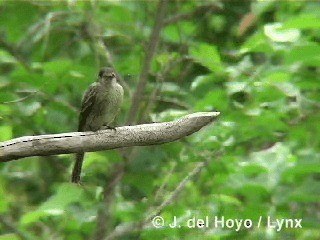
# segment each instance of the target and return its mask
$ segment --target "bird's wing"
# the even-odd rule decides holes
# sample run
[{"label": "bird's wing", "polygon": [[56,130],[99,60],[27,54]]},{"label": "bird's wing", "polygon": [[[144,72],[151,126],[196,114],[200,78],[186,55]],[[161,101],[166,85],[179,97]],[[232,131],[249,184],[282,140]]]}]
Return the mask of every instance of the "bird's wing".
[{"label": "bird's wing", "polygon": [[81,109],[79,117],[79,122],[78,131],[83,131],[84,128],[86,123],[86,120],[89,115],[90,114],[97,99],[96,98],[97,93],[96,89],[97,87],[96,83],[95,83],[91,85],[85,93],[82,102]]}]

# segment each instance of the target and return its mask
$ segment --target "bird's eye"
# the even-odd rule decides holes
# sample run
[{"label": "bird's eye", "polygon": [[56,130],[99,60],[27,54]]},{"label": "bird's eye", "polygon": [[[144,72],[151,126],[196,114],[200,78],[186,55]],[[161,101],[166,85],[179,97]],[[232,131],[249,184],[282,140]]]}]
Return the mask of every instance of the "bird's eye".
[{"label": "bird's eye", "polygon": [[114,78],[115,77],[115,73],[110,73],[106,75],[108,76],[106,77],[110,78]]}]

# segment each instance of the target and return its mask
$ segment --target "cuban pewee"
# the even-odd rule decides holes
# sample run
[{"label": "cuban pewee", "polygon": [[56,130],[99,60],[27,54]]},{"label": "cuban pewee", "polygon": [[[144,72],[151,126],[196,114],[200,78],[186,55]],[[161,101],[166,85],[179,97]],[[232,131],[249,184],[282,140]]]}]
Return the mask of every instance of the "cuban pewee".
[{"label": "cuban pewee", "polygon": [[[104,125],[111,129],[110,125],[118,113],[120,109],[123,99],[123,90],[122,86],[118,83],[116,73],[110,68],[102,68],[99,73],[97,80],[92,84],[90,86],[85,93],[82,102],[81,109],[79,117],[79,122],[78,131],[96,131],[102,128],[103,124]],[[73,168],[71,181],[74,183],[79,183],[83,160],[84,156],[84,152],[76,153],[76,159],[75,164]]]}]

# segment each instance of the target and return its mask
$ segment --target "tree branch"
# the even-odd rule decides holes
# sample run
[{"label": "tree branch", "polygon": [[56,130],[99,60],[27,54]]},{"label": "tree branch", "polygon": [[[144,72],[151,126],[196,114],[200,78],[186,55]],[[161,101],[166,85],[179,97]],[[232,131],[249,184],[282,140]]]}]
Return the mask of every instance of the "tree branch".
[{"label": "tree branch", "polygon": [[2,48],[4,49],[14,57],[26,70],[30,71],[31,69],[31,67],[27,60],[21,54],[21,49],[14,45],[9,43],[6,38],[5,32],[1,31],[0,32],[0,48]]},{"label": "tree branch", "polygon": [[[132,100],[127,119],[127,124],[130,125],[136,123],[136,119],[139,114],[142,97],[145,90],[147,84],[147,80],[152,60],[156,50],[159,40],[167,5],[167,0],[160,0],[158,4],[154,26],[147,46],[145,58],[142,67],[137,87],[131,98]],[[122,154],[124,161],[120,165],[122,170],[118,171],[117,168],[119,167],[117,163],[113,167],[115,173],[115,177],[116,181],[111,185],[104,186],[104,194],[110,194],[110,197],[105,198],[104,204],[108,207],[102,211],[99,211],[97,218],[98,221],[96,233],[96,239],[104,239],[107,233],[105,223],[109,223],[113,220],[110,220],[110,204],[113,200],[115,188],[121,180],[124,173],[126,163],[130,158],[131,153],[132,153],[131,149],[121,149]]]},{"label": "tree branch", "polygon": [[[19,239],[23,240],[27,240],[36,239],[32,235],[26,232],[22,231],[16,226],[8,220],[2,215],[0,215],[0,224],[9,231],[10,231],[18,237]],[[3,234],[2,236],[4,236]]]},{"label": "tree branch", "polygon": [[208,4],[200,5],[192,11],[186,13],[178,14],[174,16],[168,18],[164,20],[164,25],[166,26],[172,24],[174,24],[180,21],[184,21],[192,19],[196,16],[202,15],[206,13],[207,12],[216,11],[214,12],[219,12],[222,10],[222,6],[216,3],[210,3]]},{"label": "tree branch", "polygon": [[133,95],[131,105],[128,116],[127,124],[131,124],[134,123],[139,111],[139,106],[146,86],[147,82],[148,73],[150,68],[153,57],[156,51],[156,48],[158,44],[162,27],[167,5],[167,0],[160,0],[158,5],[156,18],[154,27],[147,46],[146,55],[143,64],[138,84],[136,90]]},{"label": "tree branch", "polygon": [[31,136],[27,136],[14,139],[0,143],[0,162],[4,162],[32,156],[43,156],[61,154],[66,154],[80,152],[87,152],[100,151],[125,147],[138,146],[142,146],[160,144],[173,141],[189,135],[197,131],[214,120],[221,113],[217,112],[200,112],[187,115],[174,121],[168,122],[119,127],[115,130],[102,130],[95,132],[75,132],[58,134]]},{"label": "tree branch", "polygon": [[113,173],[112,171],[110,180],[111,179],[104,188],[103,194],[104,196],[103,205],[106,207],[101,208],[98,210],[97,219],[97,225],[94,239],[99,240],[104,239],[106,235],[106,233],[111,231],[110,230],[112,225],[112,217],[113,219],[112,213],[112,209],[116,186],[119,183],[123,176],[125,171],[124,169],[125,165],[121,162],[122,163],[115,164],[113,168]]},{"label": "tree branch", "polygon": [[152,214],[148,213],[146,214],[147,216],[143,219],[137,222],[130,224],[122,225],[118,225],[110,234],[110,235],[105,238],[107,240],[118,239],[118,238],[131,233],[140,231],[145,228],[151,223],[153,218],[159,215],[160,215],[164,208],[165,208],[171,204],[172,204],[174,200],[178,197],[181,191],[185,188],[187,183],[200,173],[203,168],[207,165],[207,162],[201,162],[197,164],[197,165],[178,185],[175,189],[161,205],[156,208],[157,209],[152,212]]},{"label": "tree branch", "polygon": [[164,202],[162,202],[160,206],[156,208],[156,209],[153,213],[148,216],[146,220],[147,220],[151,221],[154,216],[160,215],[164,208],[165,208],[169,205],[177,198],[180,193],[185,187],[186,185],[189,181],[191,179],[195,176],[199,174],[201,171],[207,164],[206,162],[201,162],[197,164],[196,168],[194,168],[192,172],[191,172],[180,182],[176,188]]}]

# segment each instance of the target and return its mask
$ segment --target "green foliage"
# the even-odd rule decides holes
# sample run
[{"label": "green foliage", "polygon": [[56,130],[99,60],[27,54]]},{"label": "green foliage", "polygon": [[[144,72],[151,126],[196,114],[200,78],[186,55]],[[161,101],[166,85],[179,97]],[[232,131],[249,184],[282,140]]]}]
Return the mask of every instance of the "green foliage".
[{"label": "green foliage", "polygon": [[[0,239],[92,239],[96,232],[99,212],[107,207],[111,210],[107,227],[109,232],[115,232],[137,223],[138,228],[124,233],[118,239],[320,239],[320,77],[320,7],[316,1],[169,1],[157,50],[151,62],[147,84],[138,115],[140,121],[167,121],[188,113],[199,111],[221,111],[217,122],[186,138],[169,144],[136,148],[133,152],[120,182],[111,194],[112,201],[108,207],[104,200],[104,190],[114,179],[114,168],[124,161],[120,151],[87,153],[84,166],[83,187],[69,184],[73,155],[38,157],[0,163]],[[77,128],[78,110],[83,92],[95,79],[99,68],[112,63],[128,85],[124,106],[116,125],[123,125],[126,121],[131,97],[136,88],[146,54],[146,49],[158,10],[156,2],[130,1],[62,1],[0,1],[0,142],[22,136],[73,131]],[[253,220],[254,228],[237,230],[211,226],[215,216],[230,219],[248,219]],[[302,218],[302,228],[277,230],[267,227],[266,220],[269,215],[273,219]],[[160,211],[166,226],[157,229],[151,225],[150,215],[176,192],[180,192]],[[206,218],[210,218],[210,228],[187,227],[188,220]],[[182,228],[169,228],[175,215]],[[205,163],[205,167],[193,174],[199,163]],[[260,216],[264,224],[257,227]]]}]

